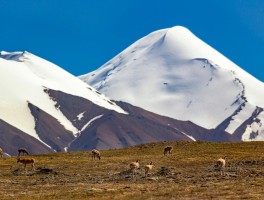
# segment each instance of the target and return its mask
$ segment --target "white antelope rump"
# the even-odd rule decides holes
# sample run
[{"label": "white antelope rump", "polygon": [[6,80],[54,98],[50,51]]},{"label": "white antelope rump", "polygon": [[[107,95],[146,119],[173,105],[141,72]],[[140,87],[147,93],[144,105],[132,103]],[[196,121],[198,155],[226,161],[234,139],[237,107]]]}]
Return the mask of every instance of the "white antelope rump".
[{"label": "white antelope rump", "polygon": [[100,152],[98,150],[94,149],[92,151],[92,159],[95,159],[96,157],[100,160],[101,159]]},{"label": "white antelope rump", "polygon": [[25,155],[29,155],[29,153],[26,149],[22,148],[19,148],[18,151],[18,156],[22,155],[20,154]]},{"label": "white antelope rump", "polygon": [[129,166],[130,166],[130,169],[132,173],[132,177],[133,179],[136,173],[137,169],[139,169],[139,161],[138,160],[135,162],[131,162]]},{"label": "white antelope rump", "polygon": [[31,158],[18,158],[17,161],[18,164],[19,162],[23,164],[24,164],[24,171],[26,169],[26,165],[29,164],[31,164],[32,168],[32,171],[34,169],[35,171],[35,159]]},{"label": "white antelope rump", "polygon": [[163,153],[164,155],[165,156],[169,154],[172,154],[173,147],[171,146],[166,146],[164,149]]},{"label": "white antelope rump", "polygon": [[4,149],[0,148],[0,157],[3,158],[3,150]]},{"label": "white antelope rump", "polygon": [[220,174],[223,175],[225,175],[225,170],[224,172],[226,163],[226,156],[223,160],[223,158],[218,159],[216,162],[216,167],[220,170]]}]

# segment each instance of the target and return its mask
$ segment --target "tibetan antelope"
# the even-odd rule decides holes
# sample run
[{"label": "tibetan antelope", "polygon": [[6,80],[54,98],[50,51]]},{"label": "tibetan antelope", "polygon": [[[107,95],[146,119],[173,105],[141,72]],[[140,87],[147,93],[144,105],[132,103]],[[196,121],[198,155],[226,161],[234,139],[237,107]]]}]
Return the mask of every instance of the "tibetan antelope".
[{"label": "tibetan antelope", "polygon": [[149,171],[153,169],[153,165],[154,166],[152,162],[149,163],[151,164],[145,165],[144,169],[145,171],[145,177],[148,175]]},{"label": "tibetan antelope", "polygon": [[32,171],[34,169],[35,171],[35,165],[34,167],[35,161],[35,159],[31,158],[18,158],[17,161],[18,164],[19,162],[23,164],[24,164],[24,171],[26,169],[26,165],[29,164],[31,164],[32,168]]},{"label": "tibetan antelope", "polygon": [[164,155],[165,156],[169,154],[172,154],[173,147],[171,146],[166,146],[164,149],[163,153]]},{"label": "tibetan antelope", "polygon": [[216,167],[220,170],[220,174],[223,175],[225,175],[225,171],[224,173],[226,162],[226,156],[223,160],[223,158],[218,159],[216,162]]},{"label": "tibetan antelope", "polygon": [[137,170],[138,168],[139,170],[139,161],[138,160],[135,162],[131,162],[130,165],[130,169],[132,173],[132,177],[133,179]]},{"label": "tibetan antelope", "polygon": [[92,151],[92,159],[95,159],[96,157],[100,160],[101,159],[100,152],[98,150],[94,149]]},{"label": "tibetan antelope", "polygon": [[18,151],[18,156],[22,155],[20,154],[25,155],[29,155],[28,151],[27,150],[23,148],[19,148]]}]

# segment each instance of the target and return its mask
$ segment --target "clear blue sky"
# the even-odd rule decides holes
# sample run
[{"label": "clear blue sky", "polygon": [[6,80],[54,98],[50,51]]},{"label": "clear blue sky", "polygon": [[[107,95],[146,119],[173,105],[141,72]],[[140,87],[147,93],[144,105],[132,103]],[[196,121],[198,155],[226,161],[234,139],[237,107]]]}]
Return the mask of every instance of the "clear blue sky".
[{"label": "clear blue sky", "polygon": [[264,0],[0,0],[0,50],[11,51],[28,51],[46,59],[60,66],[74,75],[81,75],[96,69],[137,40],[153,31],[178,25],[185,26],[201,39],[213,47],[254,76],[264,82]]}]

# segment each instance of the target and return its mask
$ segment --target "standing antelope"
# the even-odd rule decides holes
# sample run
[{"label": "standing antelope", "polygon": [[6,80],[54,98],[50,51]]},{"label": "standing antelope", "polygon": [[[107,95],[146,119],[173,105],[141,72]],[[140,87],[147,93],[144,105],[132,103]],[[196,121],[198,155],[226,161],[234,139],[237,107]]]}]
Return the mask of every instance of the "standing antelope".
[{"label": "standing antelope", "polygon": [[144,170],[145,168],[145,178],[147,176],[149,171],[152,170],[153,166],[154,166],[152,162],[149,163],[151,164],[145,165]]},{"label": "standing antelope", "polygon": [[18,151],[18,156],[22,155],[20,154],[25,155],[29,155],[28,151],[27,150],[23,148],[19,148]]},{"label": "standing antelope", "polygon": [[17,161],[18,164],[19,162],[24,164],[24,171],[26,169],[26,165],[29,164],[31,164],[32,168],[32,171],[34,169],[35,171],[35,165],[34,167],[35,161],[35,159],[31,158],[18,158]]},{"label": "standing antelope", "polygon": [[172,153],[173,147],[171,146],[166,146],[164,149],[164,153],[163,151],[164,156],[165,156]]},{"label": "standing antelope", "polygon": [[97,157],[100,161],[101,155],[100,157],[100,152],[98,150],[94,149],[92,151],[92,159],[95,159]]},{"label": "standing antelope", "polygon": [[0,157],[3,158],[3,150],[4,149],[0,148]]},{"label": "standing antelope", "polygon": [[226,160],[226,156],[223,160],[223,158],[218,159],[216,162],[216,167],[220,170],[220,174],[223,175],[225,175],[224,168],[225,170]]},{"label": "standing antelope", "polygon": [[131,162],[130,165],[130,169],[132,173],[132,178],[134,178],[136,171],[139,167],[139,161],[138,160],[135,162]]}]

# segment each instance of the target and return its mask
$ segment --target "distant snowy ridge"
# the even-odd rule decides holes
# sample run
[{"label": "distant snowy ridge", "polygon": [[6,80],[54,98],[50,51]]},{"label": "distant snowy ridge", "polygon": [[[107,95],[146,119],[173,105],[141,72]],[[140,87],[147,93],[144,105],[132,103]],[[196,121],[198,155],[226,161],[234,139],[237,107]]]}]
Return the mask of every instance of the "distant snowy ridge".
[{"label": "distant snowy ridge", "polygon": [[[191,121],[205,128],[210,129],[216,128],[221,125],[223,129],[232,134],[241,134],[241,139],[246,140],[264,140],[263,111],[257,112],[259,108],[264,108],[264,84],[246,72],[227,58],[192,34],[189,30],[183,27],[177,26],[172,28],[156,31],[144,37],[136,42],[95,71],[78,77],[101,92],[113,99],[117,100],[121,100],[146,109],[159,114],[182,120]],[[253,123],[246,126],[245,123]],[[254,113],[258,113],[255,117]]]}]

